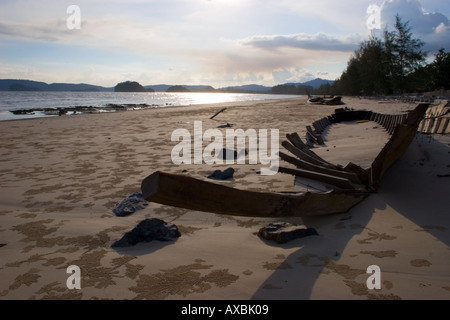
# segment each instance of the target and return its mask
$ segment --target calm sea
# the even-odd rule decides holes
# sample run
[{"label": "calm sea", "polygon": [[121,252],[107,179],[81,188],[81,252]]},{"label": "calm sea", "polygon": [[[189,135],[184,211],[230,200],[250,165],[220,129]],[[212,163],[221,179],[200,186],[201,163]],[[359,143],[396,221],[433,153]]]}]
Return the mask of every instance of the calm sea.
[{"label": "calm sea", "polygon": [[255,94],[213,93],[167,93],[163,92],[147,93],[127,93],[105,92],[0,92],[0,120],[6,120],[50,116],[36,110],[33,114],[20,115],[16,115],[9,111],[25,109],[54,108],[54,109],[81,106],[91,106],[100,111],[108,104],[124,105],[125,104],[143,104],[155,107],[180,106],[187,105],[245,101],[292,98],[301,96],[285,95]]}]

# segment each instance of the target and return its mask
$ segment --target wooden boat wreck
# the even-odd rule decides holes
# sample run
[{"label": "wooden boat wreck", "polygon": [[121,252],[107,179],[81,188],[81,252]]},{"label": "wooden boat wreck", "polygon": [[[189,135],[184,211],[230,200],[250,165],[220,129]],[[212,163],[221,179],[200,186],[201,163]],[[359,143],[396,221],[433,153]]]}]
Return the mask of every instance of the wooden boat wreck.
[{"label": "wooden boat wreck", "polygon": [[308,98],[307,102],[310,104],[325,105],[340,105],[345,104],[342,102],[342,98],[341,96],[319,97],[314,97],[310,95],[309,91],[305,88]]},{"label": "wooden boat wreck", "polygon": [[344,104],[342,101],[342,97],[340,96],[333,96],[331,97],[312,97],[308,98],[307,102],[311,104],[326,105],[340,105]]},{"label": "wooden boat wreck", "polygon": [[[416,134],[418,126],[426,111],[428,104],[420,104],[413,111],[403,115],[385,115],[369,111],[361,111],[339,110],[334,114],[313,123],[314,130],[308,130],[307,142],[303,142],[297,133],[287,134],[287,140],[281,143],[292,155],[282,152],[278,153],[281,159],[295,166],[297,168],[280,167],[279,172],[306,178],[331,185],[333,189],[323,192],[263,192],[242,190],[219,184],[194,178],[189,176],[158,171],[145,178],[142,182],[141,188],[143,196],[147,201],[194,210],[230,215],[236,215],[256,217],[274,217],[305,216],[333,214],[345,212],[362,201],[370,194],[376,191],[386,170],[400,158],[409,146]],[[332,124],[354,120],[359,121],[373,121],[383,126],[391,137],[378,154],[369,168],[365,169],[351,162],[345,166],[332,164],[319,156],[309,148],[307,144],[320,143],[319,137],[325,128]]]}]

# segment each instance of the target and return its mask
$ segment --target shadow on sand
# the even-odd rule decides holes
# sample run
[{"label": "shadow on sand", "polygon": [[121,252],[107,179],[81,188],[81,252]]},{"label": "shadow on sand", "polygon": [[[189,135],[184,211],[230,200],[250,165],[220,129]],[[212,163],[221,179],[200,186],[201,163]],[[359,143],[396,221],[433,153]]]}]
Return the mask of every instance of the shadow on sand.
[{"label": "shadow on sand", "polygon": [[[418,135],[414,140],[404,156],[386,172],[378,192],[372,195],[346,213],[337,215],[303,218],[304,224],[317,230],[319,235],[296,240],[286,245],[271,245],[286,249],[296,247],[300,248],[285,258],[279,266],[254,294],[252,299],[283,299],[287,300],[310,299],[313,292],[326,299],[374,298],[376,294],[368,291],[365,282],[368,277],[367,268],[372,260],[356,246],[368,240],[367,233],[371,240],[390,240],[391,235],[384,233],[394,227],[389,220],[378,225],[377,230],[368,229],[369,223],[376,214],[388,210],[393,210],[417,225],[417,231],[427,232],[446,245],[450,247],[450,219],[448,213],[448,206],[444,206],[449,196],[450,184],[450,177],[437,177],[450,171],[450,147],[444,143]],[[323,286],[317,286],[320,276],[334,273],[338,276],[327,277],[328,290]],[[345,250],[346,263],[350,260],[355,262],[350,265],[340,261]],[[338,286],[347,287],[344,291],[334,290]],[[415,251],[413,247],[400,247],[402,249]],[[385,298],[396,298],[396,296],[387,294]],[[336,297],[337,292],[344,292]]]}]

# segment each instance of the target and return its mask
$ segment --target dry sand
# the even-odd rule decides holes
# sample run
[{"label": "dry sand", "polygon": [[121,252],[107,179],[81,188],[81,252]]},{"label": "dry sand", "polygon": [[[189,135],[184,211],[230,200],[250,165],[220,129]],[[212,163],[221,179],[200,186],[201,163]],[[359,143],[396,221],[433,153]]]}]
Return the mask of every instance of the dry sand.
[{"label": "dry sand", "polygon": [[[0,299],[450,299],[450,218],[449,203],[450,177],[437,177],[450,173],[450,136],[418,136],[403,157],[385,174],[380,190],[346,213],[321,217],[286,219],[247,218],[192,211],[152,203],[129,217],[116,217],[112,212],[115,204],[139,189],[141,181],[156,169],[202,177],[224,166],[188,165],[175,166],[170,159],[171,150],[177,143],[171,141],[171,132],[180,127],[193,132],[193,121],[203,121],[203,130],[227,123],[233,124],[233,128],[280,129],[280,140],[288,133],[297,132],[304,138],[307,124],[333,113],[335,106],[313,106],[300,99],[294,99],[181,107],[106,114],[93,114],[0,122],[0,155],[1,163],[0,186]],[[372,130],[370,143],[363,131],[353,131],[354,126],[340,125],[326,133],[326,146],[316,151],[331,161],[350,161],[346,158],[357,149],[359,161],[370,163],[370,150],[384,143],[383,131],[370,122],[366,130]],[[110,245],[148,216],[177,224],[182,235],[177,241],[140,244],[128,249],[114,250]],[[289,191],[294,190],[294,178],[289,175],[262,176],[255,173],[262,165],[235,165],[235,180],[228,185],[254,190]],[[295,240],[283,245],[264,241],[255,235],[259,228],[271,221],[290,221],[316,228],[320,235]],[[415,104],[343,98],[349,108],[373,110],[382,113],[400,113],[414,108]],[[66,268],[77,264],[81,271],[81,289],[68,290]],[[369,290],[366,285],[369,265],[378,265],[381,271],[381,289]],[[212,120],[208,118],[225,106],[227,110]],[[343,140],[338,144],[335,138],[339,135]]]}]

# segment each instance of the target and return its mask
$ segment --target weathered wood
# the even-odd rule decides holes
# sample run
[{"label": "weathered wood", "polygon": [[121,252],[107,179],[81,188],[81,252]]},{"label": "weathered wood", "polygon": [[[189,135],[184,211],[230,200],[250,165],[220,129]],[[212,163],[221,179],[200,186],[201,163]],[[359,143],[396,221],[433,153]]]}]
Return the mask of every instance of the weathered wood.
[{"label": "weathered wood", "polygon": [[332,185],[339,188],[346,189],[358,189],[347,179],[343,178],[313,171],[302,169],[291,168],[280,166],[279,168],[279,172],[290,174],[300,177],[306,178]]},{"label": "weathered wood", "polygon": [[[392,136],[373,162],[369,172],[351,163],[344,168],[345,173],[354,173],[358,178],[371,177],[363,182],[365,186],[352,184],[351,179],[312,170],[280,167],[280,172],[284,172],[330,184],[336,187],[333,191],[314,193],[309,192],[297,193],[261,192],[237,189],[187,176],[167,173],[157,171],[143,180],[141,187],[143,197],[148,201],[194,210],[233,215],[241,215],[253,217],[272,217],[305,216],[331,214],[345,212],[376,190],[386,170],[403,155],[417,132],[417,128],[429,104],[420,104],[409,114],[405,122],[396,126]],[[338,169],[343,170],[336,166],[307,153],[288,141],[283,141],[282,145],[300,159],[280,153],[280,157],[290,160],[294,165],[299,164],[322,170]],[[387,128],[389,119],[399,119],[393,117],[376,115],[382,125]],[[445,122],[448,131],[448,121]],[[373,117],[368,113],[366,117]]]},{"label": "weathered wood", "polygon": [[320,134],[316,133],[311,127],[312,126],[306,126],[307,130],[307,141],[309,137],[311,142],[316,143],[322,145],[324,144],[324,142]]},{"label": "weathered wood", "polygon": [[364,185],[369,186],[369,182],[368,177],[369,173],[368,170],[365,169],[360,166],[353,163],[354,162],[349,162],[343,169],[347,172],[353,173],[357,175],[359,179]]},{"label": "weathered wood", "polygon": [[439,132],[441,134],[445,134],[450,133],[450,127],[449,122],[450,124],[450,118],[446,117],[443,123],[442,128]]},{"label": "weathered wood", "polygon": [[334,176],[346,179],[356,184],[360,184],[362,183],[357,174],[350,172],[343,171],[331,169],[318,165],[313,164],[306,161],[298,159],[294,157],[288,155],[282,152],[278,152],[281,159],[294,165],[298,168],[316,172],[320,173]]},{"label": "weathered wood", "polygon": [[439,129],[440,126],[443,118],[437,118],[436,124],[434,129],[433,132],[434,133],[438,133]]},{"label": "weathered wood", "polygon": [[148,201],[188,209],[228,215],[237,215],[253,217],[280,217],[325,215],[345,212],[366,198],[369,193],[365,191],[355,190],[336,190],[324,193],[279,193],[242,190],[198,179],[184,175],[173,174],[157,171],[143,180],[141,187],[144,198]]},{"label": "weathered wood", "polygon": [[223,108],[217,112],[212,116],[209,118],[212,119],[216,117],[216,116],[227,109],[228,108]]},{"label": "weathered wood", "polygon": [[298,134],[298,133],[294,132],[296,133],[288,134],[286,136],[287,138],[293,145],[312,157],[313,157],[322,162],[325,162],[325,160],[323,159],[311,150],[308,147],[302,140]]},{"label": "weathered wood", "polygon": [[419,104],[414,110],[410,112],[405,123],[397,126],[394,132],[389,140],[377,156],[373,162],[370,169],[371,185],[372,188],[377,189],[386,170],[400,158],[404,153],[417,133],[417,129],[419,124],[422,119],[429,104]]},{"label": "weathered wood", "polygon": [[330,123],[328,119],[328,118],[325,117],[320,120],[316,121],[312,124],[315,130],[318,134],[322,134],[322,133],[325,129]]},{"label": "weathered wood", "polygon": [[328,168],[337,169],[337,166],[334,165],[324,161],[322,161],[316,158],[309,155],[303,151],[293,145],[287,141],[282,141],[282,146],[284,147],[293,154],[299,158],[306,161],[310,162],[314,164],[321,165]]}]

